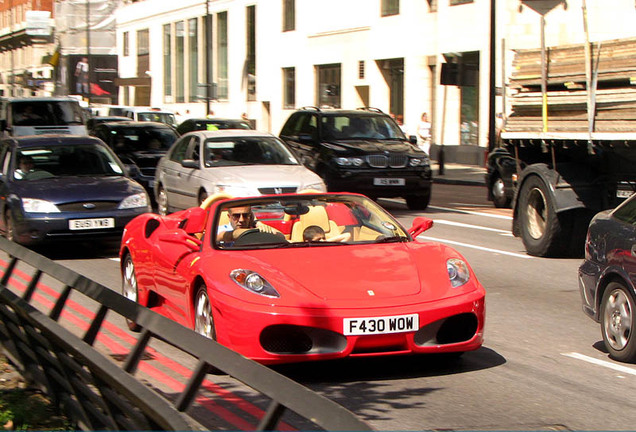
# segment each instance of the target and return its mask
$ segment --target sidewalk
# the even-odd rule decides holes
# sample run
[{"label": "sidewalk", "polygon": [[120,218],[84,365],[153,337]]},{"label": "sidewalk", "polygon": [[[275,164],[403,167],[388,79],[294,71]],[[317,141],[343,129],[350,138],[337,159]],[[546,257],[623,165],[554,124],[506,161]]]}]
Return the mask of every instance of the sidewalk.
[{"label": "sidewalk", "polygon": [[439,165],[436,161],[432,161],[433,178],[433,182],[438,183],[464,185],[478,185],[485,186],[485,180],[486,168],[475,165],[466,165],[454,163],[444,163],[444,173],[440,175]]}]

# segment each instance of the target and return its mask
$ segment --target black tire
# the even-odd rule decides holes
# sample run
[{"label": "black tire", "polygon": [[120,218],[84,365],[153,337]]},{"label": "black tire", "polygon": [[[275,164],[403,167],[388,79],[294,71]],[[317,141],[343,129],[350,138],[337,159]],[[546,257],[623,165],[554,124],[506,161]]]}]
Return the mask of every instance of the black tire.
[{"label": "black tire", "polygon": [[13,222],[13,218],[12,218],[10,209],[7,209],[4,216],[5,220],[5,236],[8,240],[16,242],[15,233],[15,227]]},{"label": "black tire", "polygon": [[208,197],[208,195],[206,191],[205,190],[201,190],[199,193],[198,200],[198,204],[196,205],[200,206]]},{"label": "black tire", "polygon": [[216,340],[216,334],[212,309],[208,293],[207,288],[203,283],[197,289],[194,299],[194,331],[213,340]]},{"label": "black tire", "polygon": [[525,247],[529,255],[548,257],[563,256],[569,248],[569,231],[571,215],[566,212],[560,215],[556,214],[552,196],[544,182],[538,176],[532,176],[525,181],[520,192],[518,212],[520,233]]},{"label": "black tire", "polygon": [[405,197],[407,205],[410,210],[425,210],[428,206],[430,202],[430,193],[422,195],[416,194],[408,195]]},{"label": "black tire", "polygon": [[169,204],[167,194],[164,188],[160,185],[157,192],[157,210],[159,214],[164,216],[171,212],[170,211]]},{"label": "black tire", "polygon": [[[122,266],[122,295],[132,301],[139,303],[139,297],[137,281],[134,263],[133,262],[131,257],[128,253],[124,258],[124,262]],[[127,327],[132,331],[137,332],[141,331],[141,327],[133,321],[126,318]]]},{"label": "black tire", "polygon": [[607,287],[602,297],[600,318],[603,340],[611,358],[623,362],[636,362],[636,301],[633,294],[623,283],[615,282],[611,282]]},{"label": "black tire", "polygon": [[511,197],[506,196],[505,189],[505,185],[503,180],[500,175],[496,175],[493,179],[492,183],[490,187],[490,194],[492,198],[494,206],[497,208],[509,208],[511,204]]}]

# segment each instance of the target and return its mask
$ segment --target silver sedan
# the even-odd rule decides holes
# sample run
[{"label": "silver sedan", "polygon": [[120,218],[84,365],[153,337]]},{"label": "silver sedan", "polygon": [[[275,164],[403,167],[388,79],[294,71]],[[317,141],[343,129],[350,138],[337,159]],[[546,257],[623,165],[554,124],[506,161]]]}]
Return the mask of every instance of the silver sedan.
[{"label": "silver sedan", "polygon": [[281,140],[271,134],[249,130],[221,130],[217,131],[195,131],[182,136],[159,162],[156,172],[155,193],[160,215],[196,206],[215,193],[224,192],[236,197],[299,192],[310,189],[326,192],[326,187],[320,177],[303,166]]}]

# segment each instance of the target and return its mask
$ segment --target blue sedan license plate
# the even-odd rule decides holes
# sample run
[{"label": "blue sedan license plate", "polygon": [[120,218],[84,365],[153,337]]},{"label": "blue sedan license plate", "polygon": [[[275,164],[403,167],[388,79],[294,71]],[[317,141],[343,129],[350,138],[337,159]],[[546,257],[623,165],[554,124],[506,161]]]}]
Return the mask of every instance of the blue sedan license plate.
[{"label": "blue sedan license plate", "polygon": [[352,335],[361,335],[384,334],[417,331],[419,328],[419,314],[409,314],[403,315],[383,317],[351,318],[345,318],[343,321],[343,334],[347,336]]},{"label": "blue sedan license plate", "polygon": [[85,219],[69,220],[69,229],[73,230],[102,229],[103,228],[114,228],[115,225],[114,218],[98,218],[94,219]]}]

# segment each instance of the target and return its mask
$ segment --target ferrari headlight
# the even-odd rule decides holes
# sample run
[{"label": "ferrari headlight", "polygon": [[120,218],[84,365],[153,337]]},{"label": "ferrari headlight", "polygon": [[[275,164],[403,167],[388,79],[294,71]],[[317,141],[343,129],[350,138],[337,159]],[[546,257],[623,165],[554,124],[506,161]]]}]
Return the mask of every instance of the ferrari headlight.
[{"label": "ferrari headlight", "polygon": [[450,282],[453,287],[458,287],[463,285],[469,281],[470,276],[467,264],[463,260],[455,258],[447,260],[447,269]]},{"label": "ferrari headlight", "polygon": [[22,198],[22,202],[23,208],[25,212],[34,213],[60,213],[60,211],[55,204],[49,201],[39,199],[27,198]]},{"label": "ferrari headlight", "polygon": [[142,192],[134,195],[131,195],[122,200],[118,208],[121,209],[129,209],[143,207],[148,207],[148,198],[146,193]]},{"label": "ferrari headlight", "polygon": [[263,296],[277,298],[281,295],[272,287],[270,283],[257,273],[250,270],[240,269],[235,269],[230,274],[231,279],[240,286],[250,291]]}]

